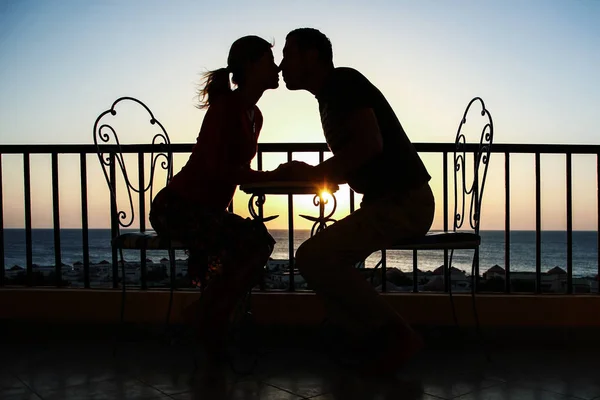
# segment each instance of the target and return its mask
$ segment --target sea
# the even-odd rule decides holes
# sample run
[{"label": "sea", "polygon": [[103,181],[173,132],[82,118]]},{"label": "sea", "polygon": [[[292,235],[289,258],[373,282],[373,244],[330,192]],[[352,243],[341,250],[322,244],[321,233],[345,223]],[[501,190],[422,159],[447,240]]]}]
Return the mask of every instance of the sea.
[{"label": "sea", "polygon": [[[592,277],[598,275],[598,231],[573,231],[573,276]],[[510,231],[510,267],[512,271],[535,271],[536,261],[536,231]],[[567,261],[567,231],[541,231],[541,259],[542,273],[558,265],[566,271]],[[505,268],[505,231],[481,231],[482,242],[480,249],[480,271],[484,272],[495,264]],[[4,240],[3,253],[5,269],[9,269],[15,265],[26,267],[26,238],[24,229],[4,229]],[[42,266],[51,266],[55,265],[54,240],[53,229],[32,229],[32,245],[33,263]],[[61,259],[64,268],[83,260],[82,229],[61,229],[60,239]],[[111,234],[109,229],[88,229],[90,263],[98,263],[104,260],[111,262],[111,250],[110,246]],[[394,267],[407,272],[413,269],[413,251],[386,251],[387,268]],[[443,251],[419,251],[417,255],[417,267],[423,271],[433,270],[443,264],[444,256]],[[289,259],[289,239],[288,230],[269,230],[277,242],[272,255],[273,259]],[[462,250],[454,252],[452,265],[457,268],[469,272],[474,251]],[[294,251],[310,236],[310,230],[295,230],[293,243]],[[155,262],[167,256],[167,251],[148,251],[146,257]],[[381,252],[377,252],[365,260],[365,267],[374,267],[381,259]],[[125,251],[124,256],[126,261],[135,262],[140,260],[140,251]],[[186,254],[182,251],[178,251],[175,258],[186,259]]]}]

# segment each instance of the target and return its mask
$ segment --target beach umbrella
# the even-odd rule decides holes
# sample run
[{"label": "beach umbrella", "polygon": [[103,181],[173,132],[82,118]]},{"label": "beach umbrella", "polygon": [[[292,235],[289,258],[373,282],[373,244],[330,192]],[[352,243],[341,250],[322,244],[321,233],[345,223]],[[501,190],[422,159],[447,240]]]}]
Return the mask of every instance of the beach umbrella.
[{"label": "beach umbrella", "polygon": [[566,271],[558,266],[553,267],[555,268],[550,269],[547,273],[550,275],[566,275],[567,273]]}]

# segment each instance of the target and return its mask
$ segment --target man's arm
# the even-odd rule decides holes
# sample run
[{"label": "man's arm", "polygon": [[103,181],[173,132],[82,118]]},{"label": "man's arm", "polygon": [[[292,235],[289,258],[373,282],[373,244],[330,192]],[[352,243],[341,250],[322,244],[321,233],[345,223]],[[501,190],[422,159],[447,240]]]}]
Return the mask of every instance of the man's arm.
[{"label": "man's arm", "polygon": [[273,171],[260,171],[251,169],[249,165],[245,166],[234,172],[233,177],[233,181],[237,184],[242,184],[268,181],[277,180],[277,174]]},{"label": "man's arm", "polygon": [[344,130],[349,139],[345,146],[332,157],[316,166],[311,174],[317,179],[323,179],[329,182],[340,184],[346,183],[346,178],[347,174],[357,169],[378,155],[383,151],[383,142],[376,116],[372,108],[362,108],[352,112],[341,121],[339,129]]}]

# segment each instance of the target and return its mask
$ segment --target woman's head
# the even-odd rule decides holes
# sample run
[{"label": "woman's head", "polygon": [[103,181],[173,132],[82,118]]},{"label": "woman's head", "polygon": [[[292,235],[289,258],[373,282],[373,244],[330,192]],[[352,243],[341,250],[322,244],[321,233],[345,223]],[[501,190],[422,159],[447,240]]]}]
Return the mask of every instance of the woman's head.
[{"label": "woman's head", "polygon": [[219,96],[231,91],[229,75],[231,73],[231,81],[239,87],[252,83],[261,86],[263,90],[278,87],[278,68],[274,61],[272,51],[272,44],[257,36],[245,36],[235,41],[231,46],[227,60],[227,67],[204,73],[204,84],[198,93],[200,100],[199,108],[206,108]]}]

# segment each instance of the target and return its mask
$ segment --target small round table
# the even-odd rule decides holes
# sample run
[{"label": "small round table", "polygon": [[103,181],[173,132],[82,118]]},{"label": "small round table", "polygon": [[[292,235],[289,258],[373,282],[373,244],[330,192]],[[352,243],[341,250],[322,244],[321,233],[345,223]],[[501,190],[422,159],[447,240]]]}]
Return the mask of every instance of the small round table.
[{"label": "small round table", "polygon": [[[336,184],[319,182],[303,181],[271,181],[267,182],[252,183],[240,185],[240,190],[251,195],[248,205],[249,212],[252,218],[265,222],[275,219],[278,215],[263,217],[263,206],[266,200],[266,195],[314,195],[313,204],[319,207],[319,216],[315,217],[306,215],[299,215],[302,217],[313,222],[311,232],[311,236],[326,228],[327,223],[336,221],[332,218],[337,206],[337,201],[334,194],[340,187]],[[325,209],[330,200],[324,197],[325,193],[330,194],[333,201],[331,211],[326,214]]]}]

